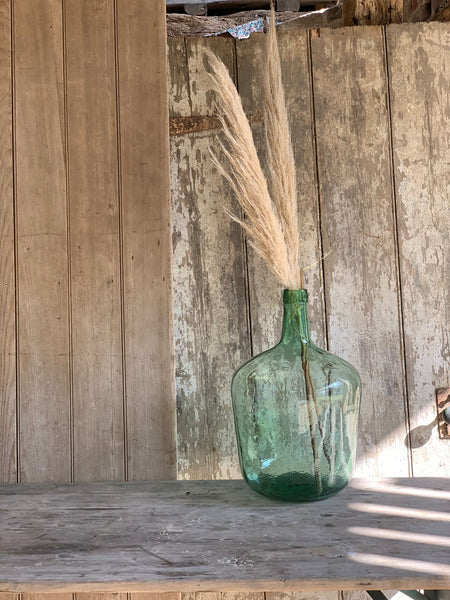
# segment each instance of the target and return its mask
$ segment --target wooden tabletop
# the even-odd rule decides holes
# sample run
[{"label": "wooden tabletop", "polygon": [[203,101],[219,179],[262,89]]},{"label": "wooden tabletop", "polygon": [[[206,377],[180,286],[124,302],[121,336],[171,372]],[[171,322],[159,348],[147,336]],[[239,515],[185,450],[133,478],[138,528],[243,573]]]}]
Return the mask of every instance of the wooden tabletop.
[{"label": "wooden tabletop", "polygon": [[450,589],[450,478],[400,478],[379,480],[354,479],[348,487],[333,498],[314,503],[287,503],[266,498],[250,490],[243,481],[192,481],[47,485],[0,485],[0,591],[23,592],[104,591],[223,591],[394,589]]}]

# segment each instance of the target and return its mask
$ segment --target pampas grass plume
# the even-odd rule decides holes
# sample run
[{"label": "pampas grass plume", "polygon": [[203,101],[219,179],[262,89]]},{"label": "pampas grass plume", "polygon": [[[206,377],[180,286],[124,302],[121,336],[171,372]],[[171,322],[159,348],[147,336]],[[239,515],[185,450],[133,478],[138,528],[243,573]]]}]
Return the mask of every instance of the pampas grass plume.
[{"label": "pampas grass plume", "polygon": [[295,166],[281,76],[281,68],[275,29],[274,9],[267,37],[267,67],[264,82],[265,99],[264,118],[266,137],[268,148],[268,165],[269,185],[262,170],[255,146],[250,126],[243,109],[240,97],[225,65],[208,49],[203,50],[211,69],[210,75],[212,86],[215,91],[226,144],[220,144],[227,163],[226,169],[219,160],[217,154],[212,155],[218,169],[230,184],[245,216],[229,215],[243,227],[254,249],[264,260],[283,286],[289,289],[299,289],[300,283]]}]

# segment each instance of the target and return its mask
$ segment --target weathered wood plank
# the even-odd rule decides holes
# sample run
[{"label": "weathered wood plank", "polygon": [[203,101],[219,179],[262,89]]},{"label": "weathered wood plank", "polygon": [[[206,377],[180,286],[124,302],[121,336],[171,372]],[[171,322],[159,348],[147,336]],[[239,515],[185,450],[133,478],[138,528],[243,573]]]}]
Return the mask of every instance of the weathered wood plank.
[{"label": "weathered wood plank", "polygon": [[236,78],[235,67],[235,45],[233,40],[225,38],[218,38],[209,40],[197,39],[185,39],[186,51],[186,63],[188,70],[187,80],[189,86],[187,90],[191,116],[217,116],[213,93],[211,87],[204,60],[201,55],[201,51],[205,46],[218,55],[227,67],[233,80]]},{"label": "weathered wood plank", "polygon": [[272,591],[354,589],[448,589],[450,582],[448,552],[450,545],[449,478],[396,478],[384,480],[353,480],[347,488],[332,498],[315,503],[288,503],[269,499],[255,493],[242,481],[189,482],[185,481],[58,485],[0,486],[0,528],[3,534],[0,546],[0,589],[7,591],[95,590],[140,591]]},{"label": "weathered wood plank", "polygon": [[[116,592],[110,593],[106,593],[102,592],[98,593],[83,593],[77,592],[79,593],[74,594],[74,600],[127,600],[129,594]],[[167,600],[172,600],[171,598]],[[146,595],[148,599],[148,595]],[[45,598],[41,599],[45,600]]]},{"label": "weathered wood plank", "polygon": [[[222,207],[230,203],[230,195],[221,177],[211,162],[209,151],[215,144],[216,132],[197,134],[190,134],[171,139],[171,169],[173,248],[174,312],[178,425],[178,462],[179,476],[183,478],[226,478],[237,476],[239,472],[231,406],[230,385],[233,371],[249,354],[249,339],[245,324],[246,316],[244,269],[241,234],[238,227],[226,216]],[[171,108],[173,117],[177,107],[184,111],[188,105],[191,115],[213,115],[214,111],[210,89],[200,55],[201,47],[206,44],[214,49],[233,70],[234,62],[234,45],[231,39],[207,40],[187,40],[187,55],[176,63],[189,68],[189,76],[177,76],[177,85],[171,78],[171,84],[179,86],[169,94],[178,98],[176,105]],[[187,95],[189,103],[181,102],[181,94]]]},{"label": "weathered wood plank", "polygon": [[18,287],[18,315],[20,388],[19,475],[21,481],[71,481],[71,467],[69,344],[65,143],[65,125],[61,2],[57,0],[38,0],[31,2],[15,2],[14,7],[15,150]]},{"label": "weathered wood plank", "polygon": [[[73,362],[72,368],[74,425],[73,472],[74,480],[108,480],[123,479],[126,471],[122,331],[122,286],[120,228],[116,60],[116,42],[114,0],[70,0],[66,5],[64,17],[66,48],[70,224],[72,336]],[[115,600],[111,594],[76,595],[76,600]],[[126,600],[126,595],[120,595],[116,600]]]},{"label": "weathered wood plank", "polygon": [[161,593],[154,593],[156,594],[148,593],[135,593],[129,595],[134,600],[179,600],[181,594],[177,592],[163,592]]},{"label": "weathered wood plank", "polygon": [[312,53],[322,230],[325,253],[333,247],[333,252],[325,261],[326,305],[330,350],[353,363],[362,377],[362,395],[357,474],[368,476],[404,475],[408,473],[408,452],[403,441],[406,435],[401,336],[399,329],[398,292],[390,165],[390,148],[383,32],[381,28],[351,28],[343,30],[327,30],[312,39]]},{"label": "weathered wood plank", "polygon": [[[320,235],[318,225],[318,204],[315,179],[315,161],[311,115],[308,39],[308,32],[286,32],[279,35],[279,45],[286,99],[290,120],[294,151],[296,157],[299,215],[300,249],[303,267],[311,264],[320,258]],[[249,247],[249,290],[253,351],[257,354],[278,342],[281,330],[282,289],[260,258]],[[257,114],[263,107],[262,75],[265,57],[265,39],[263,35],[257,35],[237,43],[237,62],[239,90],[247,114]],[[306,272],[305,280],[310,293],[310,315],[314,340],[325,348],[324,320],[321,278],[321,266],[319,263],[315,268]],[[264,164],[265,137],[262,124],[254,124],[253,129],[258,150]]]},{"label": "weathered wood plank", "polygon": [[[202,36],[206,37],[216,34],[222,34],[241,25],[255,20],[255,11],[247,10],[230,15],[226,15],[204,17],[195,15],[172,13],[167,13],[167,36],[172,37],[180,37]],[[343,7],[330,4],[327,0],[325,3],[329,6],[320,10],[313,10],[309,12],[297,12],[289,11],[277,12],[277,30],[281,31],[319,28],[328,27],[338,27],[343,25]],[[270,14],[270,10],[257,9],[257,18],[267,18]]]},{"label": "weathered wood plank", "polygon": [[170,200],[169,195],[169,156],[166,61],[165,12],[162,2],[157,12],[153,1],[135,0],[117,4],[119,84],[121,188],[123,235],[124,320],[126,377],[128,479],[176,479],[176,427],[172,325]]},{"label": "weathered wood plank", "polygon": [[167,48],[168,72],[169,110],[169,117],[191,117],[192,113],[190,105],[189,94],[189,74],[187,65],[186,46],[186,42],[184,38],[174,38],[168,39]]},{"label": "weathered wood plank", "polygon": [[71,0],[66,3],[65,26],[66,34],[68,135],[72,317],[74,442],[74,479],[79,480],[97,480],[122,479],[124,475],[124,438],[121,321],[121,288],[119,226],[118,182],[114,25],[114,6],[112,0]]},{"label": "weathered wood plank", "polygon": [[13,155],[11,55],[11,9],[10,0],[1,0],[0,5],[0,199],[0,359],[0,482],[7,483],[17,482],[16,445],[16,353],[15,330],[16,323],[15,314],[15,260],[14,235]]},{"label": "weathered wood plank", "polygon": [[[61,594],[53,593],[32,593],[34,594],[24,593],[17,597],[21,600],[73,600],[74,596],[70,593]],[[2,600],[6,600],[6,598],[2,598]]]},{"label": "weathered wood plank", "polygon": [[450,276],[448,233],[450,228],[449,163],[450,146],[449,125],[450,103],[450,32],[448,24],[436,23],[391,27],[387,31],[388,55],[391,99],[395,186],[397,205],[399,247],[406,367],[414,474],[448,474],[448,443],[439,439],[435,421],[436,415],[435,388],[448,387],[450,380],[449,366]]}]

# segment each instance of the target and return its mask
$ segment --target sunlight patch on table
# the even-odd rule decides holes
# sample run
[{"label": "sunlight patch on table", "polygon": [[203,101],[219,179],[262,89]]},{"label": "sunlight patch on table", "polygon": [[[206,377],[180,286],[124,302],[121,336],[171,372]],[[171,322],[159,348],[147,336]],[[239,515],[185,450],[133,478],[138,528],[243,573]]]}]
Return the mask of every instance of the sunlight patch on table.
[{"label": "sunlight patch on table", "polygon": [[348,530],[351,534],[380,539],[404,541],[410,543],[417,543],[431,545],[436,545],[450,548],[450,537],[403,531],[396,530],[365,527],[350,527]]}]

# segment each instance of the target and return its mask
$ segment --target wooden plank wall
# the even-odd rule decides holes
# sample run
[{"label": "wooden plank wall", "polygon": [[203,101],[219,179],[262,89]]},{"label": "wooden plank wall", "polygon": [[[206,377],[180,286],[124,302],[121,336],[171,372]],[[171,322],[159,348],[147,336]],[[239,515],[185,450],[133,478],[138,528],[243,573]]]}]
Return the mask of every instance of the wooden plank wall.
[{"label": "wooden plank wall", "polygon": [[[364,394],[361,419],[357,474],[371,476],[408,475],[432,468],[444,473],[443,458],[448,450],[446,441],[438,441],[436,427],[427,445],[409,444],[408,430],[432,423],[435,416],[434,389],[448,386],[448,250],[449,198],[448,141],[449,137],[448,62],[450,43],[450,25],[437,23],[353,28],[315,32],[284,32],[280,36],[284,78],[298,162],[300,220],[305,265],[331,249],[330,257],[308,274],[313,334],[318,342],[352,361],[362,374]],[[199,437],[198,423],[214,417],[219,403],[232,421],[228,387],[222,385],[224,370],[228,379],[248,351],[258,352],[277,341],[280,324],[280,290],[259,259],[243,246],[222,208],[234,206],[228,188],[211,165],[208,154],[220,135],[198,50],[206,44],[225,60],[238,84],[244,107],[252,120],[255,138],[264,162],[261,116],[261,73],[264,63],[263,35],[256,35],[240,43],[229,39],[169,39],[172,201],[179,456],[181,477],[198,477],[199,464],[203,466],[202,476],[221,477],[228,475],[231,456],[223,427],[212,420]],[[224,349],[236,343],[235,360],[224,365]],[[221,373],[219,396],[216,378],[211,382],[212,369]],[[192,359],[203,352],[210,367],[204,374],[205,362]],[[224,308],[223,282],[230,296]],[[194,396],[201,396],[201,409]]]},{"label": "wooden plank wall", "polygon": [[169,229],[166,49],[164,11],[152,0],[121,1],[105,0],[2,0],[0,5],[1,99],[1,265],[2,271],[1,350],[1,477],[3,481],[77,480],[174,477],[176,473],[170,266],[171,250]]},{"label": "wooden plank wall", "polygon": [[[172,330],[171,269],[166,35],[164,4],[156,0],[0,0],[0,341],[0,482],[172,479],[176,477],[176,432]],[[72,594],[54,596],[53,600],[72,600]],[[149,600],[153,595],[138,594],[134,600]],[[173,600],[179,595],[165,594],[166,600]]]},{"label": "wooden plank wall", "polygon": [[176,472],[172,329],[170,215],[168,179],[168,117],[164,10],[151,0],[13,0],[0,1],[1,169],[1,358],[1,481],[16,481],[174,478]]},{"label": "wooden plank wall", "polygon": [[[284,80],[297,161],[299,211],[305,265],[331,250],[329,257],[306,275],[310,292],[312,329],[314,340],[353,363],[362,375],[363,392],[356,474],[362,476],[450,475],[447,457],[450,441],[439,440],[436,425],[435,388],[449,386],[449,280],[450,172],[448,166],[450,130],[450,28],[448,24],[414,24],[281,33],[280,43]],[[264,150],[261,117],[261,73],[264,68],[263,35],[257,34],[242,42],[229,39],[169,39],[169,88],[171,127],[171,187],[172,191],[174,307],[179,474],[180,478],[218,478],[238,475],[237,455],[230,438],[233,429],[229,385],[233,371],[250,352],[257,353],[275,343],[279,337],[281,290],[258,258],[246,246],[222,209],[236,207],[227,186],[211,164],[208,153],[220,136],[212,99],[197,51],[204,45],[214,50],[227,64],[241,94],[263,164]],[[270,600],[313,598],[310,594],[270,594]],[[335,593],[330,598],[363,598],[364,593]],[[215,594],[196,594],[197,600],[218,600]]]}]

